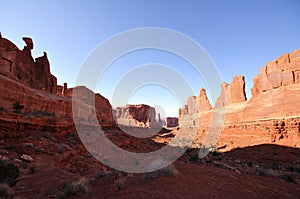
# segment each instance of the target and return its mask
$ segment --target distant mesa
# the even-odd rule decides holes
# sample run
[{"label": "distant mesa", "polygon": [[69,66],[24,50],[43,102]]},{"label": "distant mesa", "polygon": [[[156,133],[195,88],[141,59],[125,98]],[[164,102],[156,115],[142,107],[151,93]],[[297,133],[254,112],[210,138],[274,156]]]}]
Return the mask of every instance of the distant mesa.
[{"label": "distant mesa", "polygon": [[158,128],[162,127],[162,124],[159,124],[159,118],[156,118],[156,112],[155,108],[145,104],[143,104],[133,105],[129,104],[124,106],[118,107],[114,110],[114,113],[117,123],[122,125],[129,126],[147,128]]},{"label": "distant mesa", "polygon": [[166,119],[165,126],[168,128],[177,127],[178,125],[178,118],[176,117],[167,117]]}]

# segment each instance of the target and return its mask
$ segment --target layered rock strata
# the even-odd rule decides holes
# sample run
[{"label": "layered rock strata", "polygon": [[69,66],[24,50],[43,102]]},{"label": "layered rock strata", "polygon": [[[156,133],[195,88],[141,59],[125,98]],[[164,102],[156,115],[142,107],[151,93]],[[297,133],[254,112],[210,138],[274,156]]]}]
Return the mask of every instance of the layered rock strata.
[{"label": "layered rock strata", "polygon": [[129,126],[138,127],[150,127],[152,128],[157,127],[159,122],[156,119],[156,113],[155,108],[148,105],[143,104],[133,105],[129,104],[121,107],[117,107],[115,110],[115,117],[118,124]]},{"label": "layered rock strata", "polygon": [[[0,107],[2,111],[13,112],[14,110],[13,104],[17,102],[21,105],[24,105],[22,113],[40,112],[47,113],[54,115],[57,117],[65,117],[72,118],[72,93],[74,88],[68,88],[66,82],[62,88],[62,86],[58,86],[56,77],[50,73],[50,64],[46,53],[42,56],[35,59],[32,57],[31,52],[34,46],[31,38],[25,37],[22,39],[25,41],[26,45],[22,51],[16,45],[4,38],[0,38]],[[95,115],[93,110],[96,110],[96,116],[99,122],[103,125],[113,126],[115,124],[112,113],[112,108],[108,100],[99,94],[95,94],[90,90],[84,87],[75,87],[80,90],[80,96],[75,96],[83,102],[82,107],[76,107],[82,119],[87,121],[92,120]],[[95,105],[89,103],[88,98],[94,99]]]},{"label": "layered rock strata", "polygon": [[[253,137],[253,143],[259,143],[258,138],[254,139],[255,136],[260,136],[264,139],[263,143],[277,143],[286,144],[299,147],[300,131],[299,125],[300,111],[300,49],[293,52],[281,56],[260,69],[258,76],[255,77],[253,87],[251,90],[252,96],[248,102],[245,93],[245,82],[243,76],[235,76],[230,84],[226,83],[221,84],[222,89],[219,97],[216,102],[214,108],[202,111],[196,111],[195,98],[194,96],[187,99],[187,105],[179,109],[179,124],[181,128],[190,127],[198,128],[198,135],[202,136],[206,134],[211,123],[213,111],[217,110],[217,107],[224,107],[224,126],[219,141],[224,143],[224,141],[220,141],[228,133],[227,138],[239,137],[239,141],[234,143],[243,143],[243,139],[247,137]],[[278,124],[276,127],[269,124],[283,123],[280,120],[287,120],[283,124],[288,124],[289,128]],[[230,141],[227,140],[227,145],[230,145]]]}]

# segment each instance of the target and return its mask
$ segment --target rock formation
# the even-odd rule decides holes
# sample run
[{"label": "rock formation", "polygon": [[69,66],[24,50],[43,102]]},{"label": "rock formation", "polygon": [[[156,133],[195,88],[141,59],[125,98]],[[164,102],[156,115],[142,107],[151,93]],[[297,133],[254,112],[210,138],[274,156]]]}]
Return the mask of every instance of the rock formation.
[{"label": "rock formation", "polygon": [[234,77],[233,78],[231,84],[229,84],[225,82],[221,84],[221,92],[220,96],[215,104],[224,106],[239,102],[243,102],[247,100],[245,92],[245,83],[244,76],[236,76]]},{"label": "rock formation", "polygon": [[206,91],[203,87],[200,91],[200,92],[199,96],[192,96],[187,99],[187,105],[184,105],[179,111],[179,118],[180,116],[180,115],[193,114],[195,114],[204,111],[211,110],[212,107],[208,99],[206,93]]},{"label": "rock formation", "polygon": [[[26,45],[22,51],[18,49],[15,44],[4,38],[0,38],[0,103],[1,101],[0,107],[8,111],[12,111],[12,104],[18,102],[24,106],[23,112],[27,114],[34,112],[42,112],[55,115],[57,117],[65,117],[72,118],[72,93],[74,88],[67,88],[67,83],[63,86],[57,86],[57,80],[55,76],[51,74],[49,61],[45,52],[43,56],[37,58],[34,60],[31,55],[31,51],[33,48],[33,43],[31,38],[25,37],[22,39],[25,41]],[[83,103],[82,107],[79,107],[82,118],[88,121],[93,117],[93,113],[88,111],[93,107],[95,107],[98,120],[101,125],[112,126],[115,124],[112,113],[112,108],[108,100],[99,94],[95,94],[90,90],[84,87],[77,87],[74,89],[79,89],[83,94],[77,97],[83,101],[86,101],[87,97],[95,99],[95,106],[88,103]]]},{"label": "rock formation", "polygon": [[281,87],[290,85],[300,83],[300,70],[299,66],[300,58],[300,49],[293,51],[289,54],[285,54],[279,57],[275,60],[266,64],[266,66],[262,67],[259,72],[259,75],[254,78],[254,85],[251,90],[253,98],[254,97],[263,92]]},{"label": "rock formation", "polygon": [[117,107],[115,111],[115,117],[117,121],[118,124],[129,126],[140,127],[156,127],[158,123],[156,120],[156,113],[155,108],[144,104],[140,104],[136,105],[128,105],[120,107]]},{"label": "rock formation", "polygon": [[61,93],[63,96],[67,96],[68,92],[68,90],[67,83],[64,83],[64,85],[62,89]]},{"label": "rock formation", "polygon": [[[278,58],[274,61],[268,63],[259,70],[259,75],[254,78],[254,84],[251,90],[253,96],[248,102],[245,93],[245,82],[243,76],[237,76],[233,78],[231,84],[225,83],[220,84],[222,89],[219,97],[213,109],[206,111],[195,111],[195,97],[193,96],[187,99],[187,104],[179,110],[179,124],[181,128],[190,127],[197,128],[201,138],[205,135],[210,125],[213,111],[219,107],[224,107],[225,113],[224,128],[217,143],[227,144],[227,149],[231,147],[243,147],[251,142],[256,143],[277,143],[286,144],[290,146],[300,146],[298,141],[300,138],[300,77],[300,48],[292,53],[283,55]],[[254,140],[246,142],[242,140],[246,138]],[[234,146],[227,140],[231,139]],[[283,119],[283,123],[289,126],[281,125]],[[233,138],[239,138],[234,141]],[[279,124],[274,126],[273,124]]]},{"label": "rock formation", "polygon": [[42,57],[36,58],[35,62],[31,55],[31,51],[33,48],[33,42],[31,38],[25,37],[22,39],[25,41],[26,45],[23,50],[19,50],[17,46],[8,40],[4,38],[0,38],[0,74],[19,82],[23,84],[28,87],[46,91],[52,93],[56,93],[57,81],[55,76],[50,73],[50,67],[46,52]]},{"label": "rock formation", "polygon": [[197,99],[198,108],[198,112],[200,112],[207,111],[212,109],[212,107],[208,99],[206,94],[206,90],[203,88],[201,88],[200,93]]},{"label": "rock formation", "polygon": [[34,80],[33,85],[36,85],[33,88],[50,92],[54,94],[57,92],[57,80],[55,76],[51,74],[50,69],[50,65],[47,56],[47,55],[44,51],[44,55],[35,59],[35,76]]},{"label": "rock formation", "polygon": [[203,88],[201,88],[199,95],[200,96],[192,96],[187,99],[187,105],[185,105],[181,108],[179,109],[179,113],[178,120],[179,124],[182,124],[182,120],[184,116],[189,115],[194,115],[201,112],[208,111],[212,109],[212,107],[208,99],[206,94],[206,90]]},{"label": "rock formation", "polygon": [[166,122],[165,126],[168,127],[177,127],[178,125],[178,118],[176,117],[168,117],[166,118]]}]

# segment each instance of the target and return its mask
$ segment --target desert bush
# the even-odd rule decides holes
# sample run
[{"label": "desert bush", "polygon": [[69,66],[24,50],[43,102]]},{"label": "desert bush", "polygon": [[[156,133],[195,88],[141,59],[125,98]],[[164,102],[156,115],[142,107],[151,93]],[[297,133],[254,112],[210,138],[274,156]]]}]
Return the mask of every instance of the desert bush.
[{"label": "desert bush", "polygon": [[25,106],[19,103],[21,102],[15,102],[13,105],[13,107],[14,111],[12,112],[17,113],[21,113],[21,111],[24,107]]},{"label": "desert bush", "polygon": [[13,164],[8,162],[9,161],[0,160],[0,183],[4,183],[10,185],[8,186],[13,186],[17,183],[17,179],[19,176],[20,172],[17,166]]},{"label": "desert bush", "polygon": [[149,172],[144,173],[144,178],[146,179],[157,178],[157,177],[165,175],[166,176],[175,176],[178,172],[173,164],[171,164],[161,169],[155,171]]},{"label": "desert bush", "polygon": [[288,175],[287,174],[285,175],[280,176],[280,178],[288,182],[297,184],[297,183],[293,177],[294,176]]},{"label": "desert bush", "polygon": [[57,153],[63,154],[64,152],[70,149],[70,147],[66,144],[62,143],[61,142],[57,148]]},{"label": "desert bush", "polygon": [[53,137],[49,131],[45,131],[41,133],[41,136],[44,138],[56,143],[57,141],[58,140],[54,137]]},{"label": "desert bush", "polygon": [[33,174],[36,173],[37,170],[36,170],[35,166],[31,166],[29,169],[29,174]]},{"label": "desert bush", "polygon": [[214,151],[211,152],[212,155],[216,157],[219,156],[219,152],[214,150]]},{"label": "desert bush", "polygon": [[72,182],[66,182],[62,183],[62,186],[63,192],[60,198],[63,199],[71,196],[75,196],[82,195],[86,194],[87,190],[86,184],[86,180],[87,179],[83,178],[78,181]]},{"label": "desert bush", "polygon": [[189,156],[187,161],[191,163],[197,163],[199,160],[198,154],[194,154],[190,156]]},{"label": "desert bush", "polygon": [[127,179],[127,177],[125,173],[121,172],[122,173],[118,173],[116,176],[116,182],[115,184],[118,190],[124,189],[122,188],[125,186]]},{"label": "desert bush", "polygon": [[4,183],[5,184],[0,184],[0,198],[7,199],[13,198],[14,193],[13,189],[8,186],[8,185]]},{"label": "desert bush", "polygon": [[57,192],[57,189],[52,187],[47,187],[42,191],[42,195],[48,198],[52,198],[50,197],[54,196],[54,198]]},{"label": "desert bush", "polygon": [[0,107],[0,111],[4,112],[8,112],[8,110],[1,106]]}]

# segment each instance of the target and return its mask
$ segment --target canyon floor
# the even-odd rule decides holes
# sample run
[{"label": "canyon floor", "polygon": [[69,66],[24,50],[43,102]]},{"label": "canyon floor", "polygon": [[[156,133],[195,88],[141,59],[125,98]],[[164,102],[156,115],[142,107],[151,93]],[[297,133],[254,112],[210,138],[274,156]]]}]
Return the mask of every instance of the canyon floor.
[{"label": "canyon floor", "polygon": [[[199,148],[190,149],[170,166],[159,172],[147,174],[129,174],[110,169],[93,158],[86,150],[75,132],[64,135],[39,130],[23,132],[17,136],[11,138],[6,134],[2,132],[0,151],[2,161],[8,161],[19,167],[20,173],[15,186],[11,188],[7,198],[17,197],[22,198],[197,198],[201,197],[210,198],[300,198],[300,149],[268,144],[234,149],[227,152],[212,151],[205,157],[199,160],[198,155]],[[172,131],[166,131],[165,136],[157,135],[148,139],[130,139],[138,144],[138,148],[124,141],[130,137],[117,128],[108,128],[104,130],[107,136],[124,149],[141,152],[155,150],[163,146],[176,134],[176,130]],[[19,158],[24,154],[29,155],[33,160]]]}]

